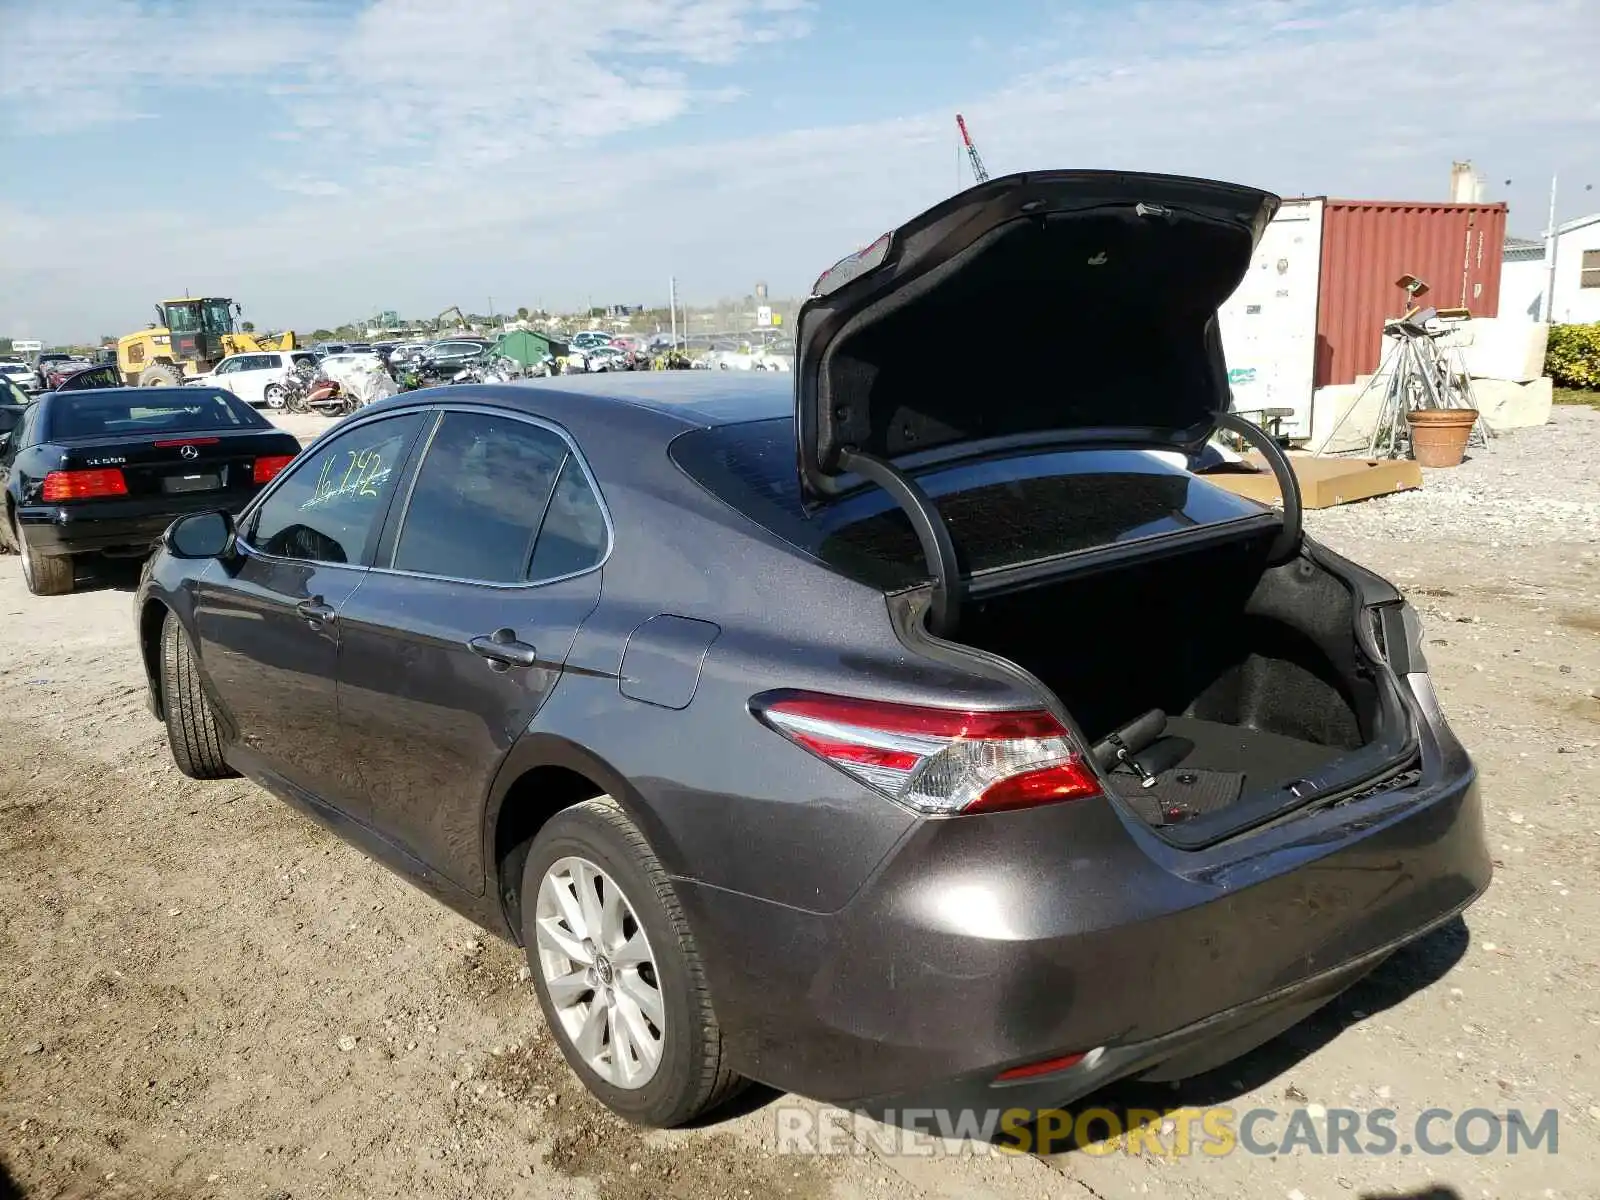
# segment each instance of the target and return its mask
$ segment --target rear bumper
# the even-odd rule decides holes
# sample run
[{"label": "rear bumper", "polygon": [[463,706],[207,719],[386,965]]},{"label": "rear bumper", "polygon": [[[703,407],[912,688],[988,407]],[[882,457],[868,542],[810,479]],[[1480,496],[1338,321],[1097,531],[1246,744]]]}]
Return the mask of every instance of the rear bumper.
[{"label": "rear bumper", "polygon": [[[918,826],[845,910],[817,915],[682,882],[678,887],[705,954],[711,989],[737,1070],[786,1090],[868,1109],[1049,1107],[1169,1060],[1176,1074],[1197,1073],[1259,1045],[1330,999],[1393,951],[1456,915],[1485,889],[1491,876],[1473,767],[1447,733],[1425,751],[1423,784],[1373,796],[1200,853],[1176,853],[1096,801],[971,820],[928,821]],[[996,1087],[995,1076],[1012,1067],[1083,1052],[1091,1058],[1059,1074]]]},{"label": "rear bumper", "polygon": [[204,495],[163,497],[158,500],[119,500],[77,503],[70,506],[29,506],[18,509],[19,523],[31,551],[45,556],[111,551],[133,551],[152,548],[175,518],[192,513],[224,509],[237,514],[255,494],[252,490],[249,494],[212,492]]}]

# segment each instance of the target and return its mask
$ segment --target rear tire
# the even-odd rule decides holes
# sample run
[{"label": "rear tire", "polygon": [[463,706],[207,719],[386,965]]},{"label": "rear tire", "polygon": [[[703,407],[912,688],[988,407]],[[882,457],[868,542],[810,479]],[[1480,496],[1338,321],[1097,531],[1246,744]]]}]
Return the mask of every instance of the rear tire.
[{"label": "rear tire", "polygon": [[272,384],[265,388],[263,394],[263,401],[268,409],[279,410],[285,405],[284,390],[280,385]]},{"label": "rear tire", "polygon": [[[745,1082],[727,1067],[724,1045],[695,942],[666,873],[641,832],[610,796],[601,796],[564,810],[550,819],[535,837],[523,867],[521,899],[523,939],[535,988],[546,1022],[569,1065],[590,1093],[621,1117],[638,1124],[662,1128],[679,1126],[726,1102]],[[554,934],[570,943],[582,942],[592,957],[608,960],[596,978],[605,981],[604,993],[620,995],[630,1002],[641,981],[658,996],[656,1018],[637,1005],[632,1010],[649,1018],[645,1036],[659,1047],[659,1059],[642,1082],[623,1086],[601,1075],[562,1020],[580,1019],[585,1009],[601,1003],[601,990],[590,991],[587,1003],[580,998],[584,983],[564,988],[562,1013],[554,1005],[544,959],[556,959],[555,978],[577,979],[582,972],[580,958],[564,959],[551,934],[540,935],[542,888],[547,909],[561,879],[570,878],[574,863],[598,873],[602,898],[613,885],[634,930],[625,940],[633,955],[599,933],[559,923]],[[615,1043],[606,1024],[597,1053],[616,1059]],[[616,929],[625,930],[630,923],[619,916]],[[649,968],[637,956],[641,945]],[[634,962],[632,982],[624,979]],[[545,914],[543,922],[562,919]],[[600,903],[594,913],[610,908]]]},{"label": "rear tire", "polygon": [[224,760],[216,712],[203,691],[195,658],[178,618],[169,613],[164,619],[161,637],[161,669],[163,706],[170,749],[175,763],[181,773],[193,779],[211,780],[235,777],[239,774]]},{"label": "rear tire", "polygon": [[28,546],[17,518],[13,514],[11,531],[21,562],[25,582],[30,592],[37,596],[55,596],[69,594],[73,589],[75,581],[74,561],[70,556],[36,554]]},{"label": "rear tire", "polygon": [[170,363],[155,363],[145,368],[140,374],[139,386],[151,387],[168,386],[179,386],[182,381],[181,373]]}]

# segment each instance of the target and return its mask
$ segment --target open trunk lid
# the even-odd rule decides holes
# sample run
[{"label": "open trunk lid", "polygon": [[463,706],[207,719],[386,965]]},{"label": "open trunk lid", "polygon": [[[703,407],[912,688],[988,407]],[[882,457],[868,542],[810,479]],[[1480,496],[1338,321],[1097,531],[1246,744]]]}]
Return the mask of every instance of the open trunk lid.
[{"label": "open trunk lid", "polygon": [[1229,405],[1227,373],[1216,323],[1216,311],[1242,280],[1256,243],[1278,206],[1277,196],[1252,188],[1204,180],[1136,173],[1055,171],[1011,175],[975,186],[926,211],[823,274],[798,316],[796,414],[801,491],[812,503],[851,488],[852,457],[899,464],[1086,438],[1191,449],[1204,441]]}]

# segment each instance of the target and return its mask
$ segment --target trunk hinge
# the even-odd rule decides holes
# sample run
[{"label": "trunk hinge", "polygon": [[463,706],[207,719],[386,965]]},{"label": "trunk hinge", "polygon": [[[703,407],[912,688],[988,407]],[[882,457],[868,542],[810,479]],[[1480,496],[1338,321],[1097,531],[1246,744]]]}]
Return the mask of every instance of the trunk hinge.
[{"label": "trunk hinge", "polygon": [[1288,457],[1278,443],[1258,425],[1233,412],[1219,412],[1214,415],[1217,428],[1230,430],[1258,448],[1276,478],[1283,500],[1283,526],[1269,553],[1269,562],[1274,565],[1288,561],[1297,555],[1301,546],[1302,523],[1302,499],[1297,478]]},{"label": "trunk hinge", "polygon": [[840,470],[856,474],[883,488],[906,514],[918,539],[931,577],[932,596],[926,625],[931,634],[947,638],[953,635],[958,625],[965,589],[953,541],[936,506],[926,492],[907,475],[889,462],[847,447],[838,452]]}]

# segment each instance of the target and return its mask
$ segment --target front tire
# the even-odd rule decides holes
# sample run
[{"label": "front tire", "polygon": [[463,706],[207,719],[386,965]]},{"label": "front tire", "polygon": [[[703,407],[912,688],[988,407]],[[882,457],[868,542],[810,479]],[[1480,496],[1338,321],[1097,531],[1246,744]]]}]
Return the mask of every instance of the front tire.
[{"label": "front tire", "polygon": [[211,780],[234,777],[239,774],[224,759],[216,714],[201,685],[197,664],[178,619],[170,613],[164,619],[161,637],[162,699],[169,744],[174,761],[180,772],[192,779]]},{"label": "front tire", "polygon": [[173,365],[166,363],[154,363],[144,369],[140,374],[139,385],[145,387],[178,386],[182,383],[181,373]]},{"label": "front tire", "polygon": [[521,900],[523,941],[541,1010],[566,1060],[591,1094],[624,1119],[663,1129],[681,1125],[725,1102],[744,1081],[727,1068],[724,1046],[695,942],[663,867],[636,826],[608,795],[563,810],[546,823],[533,842],[523,867]]},{"label": "front tire", "polygon": [[28,546],[17,518],[13,514],[11,534],[21,561],[25,583],[32,594],[38,596],[58,596],[71,593],[75,583],[74,563],[70,556],[36,554]]}]

